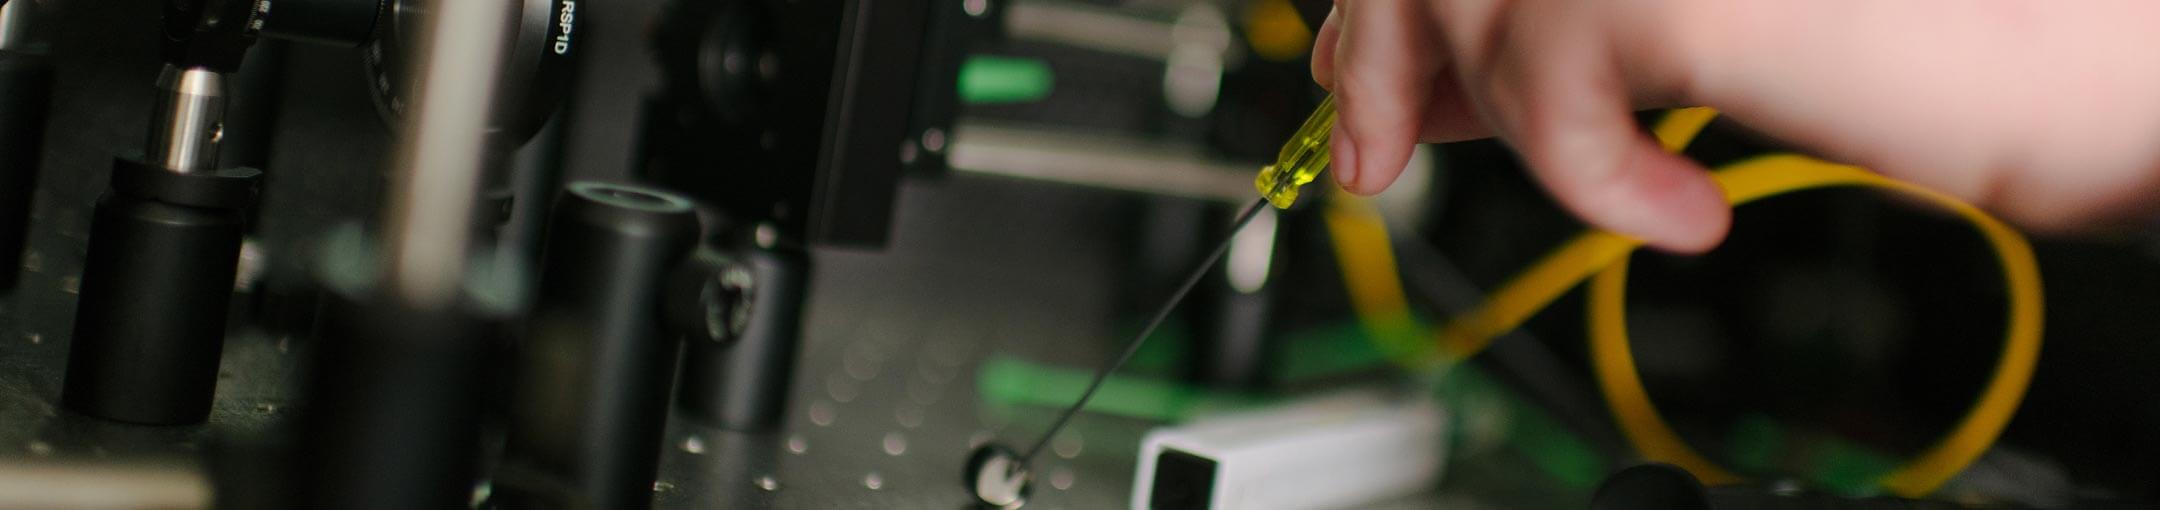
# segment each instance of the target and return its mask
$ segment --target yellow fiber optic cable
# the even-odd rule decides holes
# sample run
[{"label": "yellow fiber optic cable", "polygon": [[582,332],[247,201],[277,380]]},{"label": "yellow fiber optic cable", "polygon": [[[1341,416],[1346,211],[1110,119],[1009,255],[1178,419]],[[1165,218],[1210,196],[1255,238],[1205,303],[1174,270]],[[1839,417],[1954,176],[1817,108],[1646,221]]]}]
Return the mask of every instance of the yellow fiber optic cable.
[{"label": "yellow fiber optic cable", "polygon": [[1389,234],[1379,211],[1368,201],[1337,189],[1322,211],[1337,263],[1342,274],[1350,304],[1363,330],[1385,356],[1407,368],[1430,368],[1437,354],[1431,343],[1423,340],[1424,329],[1411,312],[1401,284]]},{"label": "yellow fiber optic cable", "polygon": [[[1603,230],[1588,230],[1546,256],[1493,293],[1477,308],[1452,318],[1440,329],[1435,347],[1420,347],[1398,340],[1397,332],[1418,328],[1407,310],[1384,225],[1369,207],[1356,200],[1336,200],[1324,211],[1354,308],[1389,358],[1411,367],[1433,367],[1472,356],[1578,284],[1590,281],[1589,322],[1593,362],[1600,386],[1624,435],[1645,458],[1679,465],[1714,485],[1743,479],[1691,449],[1659,416],[1639,380],[1626,334],[1624,306],[1627,260],[1641,242]],[[2028,243],[2016,230],[1955,197],[1859,169],[1795,155],[1772,155],[1730,164],[1712,175],[1733,206],[1796,191],[1840,187],[1866,187],[1909,195],[1954,212],[1974,226],[1994,248],[2009,292],[2005,347],[1977,403],[1943,439],[1878,481],[1893,494],[1915,498],[1932,492],[1986,452],[2016,412],[2037,362],[2041,341],[2043,295],[2036,262]],[[1328,163],[1325,134],[1334,119],[1331,96],[1284,149],[1277,164],[1264,169],[1255,187],[1280,208],[1295,200],[1295,192]],[[1718,114],[1708,107],[1674,110],[1653,128],[1653,133],[1667,151],[1681,152]]]},{"label": "yellow fiber optic cable", "polygon": [[1715,109],[1704,107],[1692,107],[1672,110],[1655,125],[1652,130],[1653,136],[1665,151],[1677,154],[1683,151],[1693,140],[1718,114]]},{"label": "yellow fiber optic cable", "polygon": [[[1892,493],[1908,497],[1928,494],[1962,470],[1990,446],[2016,411],[2036,364],[2041,340],[2042,292],[2038,270],[2029,245],[2014,229],[1957,198],[1855,168],[1792,155],[1774,155],[1731,164],[1713,175],[1734,206],[1794,191],[1835,187],[1869,187],[1914,196],[1954,212],[1975,226],[1994,247],[2010,292],[2005,350],[1978,402],[1947,437],[1885,477],[1879,482]],[[1644,457],[1681,466],[1712,484],[1736,482],[1742,479],[1689,448],[1657,414],[1638,378],[1625,333],[1624,302],[1627,257],[1641,242],[1609,232],[1594,230],[1581,235],[1550,254],[1491,295],[1483,305],[1450,321],[1440,333],[1439,343],[1450,358],[1459,359],[1477,353],[1496,336],[1514,328],[1569,289],[1594,275],[1589,296],[1592,353],[1599,383],[1624,434]],[[1715,115],[1708,109],[1687,109],[1672,114],[1654,130],[1667,149],[1677,151]]]}]

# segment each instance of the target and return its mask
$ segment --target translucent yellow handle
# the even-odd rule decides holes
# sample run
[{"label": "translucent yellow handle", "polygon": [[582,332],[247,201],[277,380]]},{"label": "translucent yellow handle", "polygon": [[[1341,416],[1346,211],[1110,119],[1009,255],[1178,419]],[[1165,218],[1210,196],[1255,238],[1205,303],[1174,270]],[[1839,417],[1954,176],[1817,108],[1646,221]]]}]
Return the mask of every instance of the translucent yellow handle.
[{"label": "translucent yellow handle", "polygon": [[1331,132],[1336,120],[1336,112],[1333,94],[1327,96],[1291,138],[1283,146],[1275,163],[1262,169],[1255,182],[1256,188],[1274,207],[1286,209],[1296,202],[1299,188],[1313,181],[1331,161],[1329,145]]}]

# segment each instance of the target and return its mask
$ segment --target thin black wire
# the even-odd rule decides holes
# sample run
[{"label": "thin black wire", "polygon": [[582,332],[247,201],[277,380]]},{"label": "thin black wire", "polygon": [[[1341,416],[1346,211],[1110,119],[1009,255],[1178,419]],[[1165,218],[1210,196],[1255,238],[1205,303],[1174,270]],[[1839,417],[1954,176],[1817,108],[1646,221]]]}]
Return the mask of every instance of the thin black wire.
[{"label": "thin black wire", "polygon": [[1224,239],[1206,260],[1187,277],[1182,284],[1158,310],[1153,317],[1125,347],[1119,355],[1097,371],[1090,383],[1075,403],[1066,409],[1038,441],[1021,456],[1016,466],[1026,466],[1051,441],[1088,402],[1109,376],[1135,355],[1144,342],[1167,318],[1198,283],[1227,252],[1237,234],[1268,202],[1263,197],[1246,207],[1236,219]]}]

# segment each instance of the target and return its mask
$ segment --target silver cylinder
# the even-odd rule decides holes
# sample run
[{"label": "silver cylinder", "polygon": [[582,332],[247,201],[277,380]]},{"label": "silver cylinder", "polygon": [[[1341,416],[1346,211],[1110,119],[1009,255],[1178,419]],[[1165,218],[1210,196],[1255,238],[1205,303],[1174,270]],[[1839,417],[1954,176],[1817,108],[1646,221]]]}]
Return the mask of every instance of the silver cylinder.
[{"label": "silver cylinder", "polygon": [[400,298],[424,310],[450,304],[463,280],[483,172],[498,141],[488,133],[509,46],[507,40],[523,2],[514,0],[433,0],[417,2],[430,16],[410,58],[418,70],[407,87],[414,102],[404,116],[402,134],[391,177],[386,219],[388,256],[386,274]]},{"label": "silver cylinder", "polygon": [[11,51],[30,51],[40,39],[35,31],[41,28],[37,10],[40,6],[34,1],[8,2],[0,7],[0,50]]},{"label": "silver cylinder", "polygon": [[218,146],[222,136],[222,122],[227,99],[225,75],[205,68],[179,68],[168,64],[161,73],[157,83],[159,91],[157,104],[152,114],[145,154],[146,162],[180,173],[215,170],[218,160]]}]

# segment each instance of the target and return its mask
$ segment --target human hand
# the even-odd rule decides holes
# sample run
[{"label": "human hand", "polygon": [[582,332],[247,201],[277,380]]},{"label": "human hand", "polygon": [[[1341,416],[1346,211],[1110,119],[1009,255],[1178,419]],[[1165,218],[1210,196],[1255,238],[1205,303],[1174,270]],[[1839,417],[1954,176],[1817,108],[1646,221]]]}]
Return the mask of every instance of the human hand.
[{"label": "human hand", "polygon": [[1697,164],[1661,151],[1631,120],[1634,109],[1682,105],[1711,105],[1756,130],[1823,157],[1866,167],[1968,199],[2029,227],[2066,228],[2137,209],[2160,185],[2160,59],[2152,56],[2160,37],[2140,20],[2160,19],[2160,4],[2127,0],[2097,0],[2063,10],[2032,0],[1812,0],[1341,0],[1318,35],[1313,62],[1315,79],[1336,93],[1340,117],[1333,137],[1336,180],[1352,193],[1377,194],[1401,173],[1413,144],[1498,136],[1517,151],[1535,177],[1560,204],[1592,224],[1674,251],[1700,252],[1717,244],[1730,224],[1730,212],[1719,191]]}]

